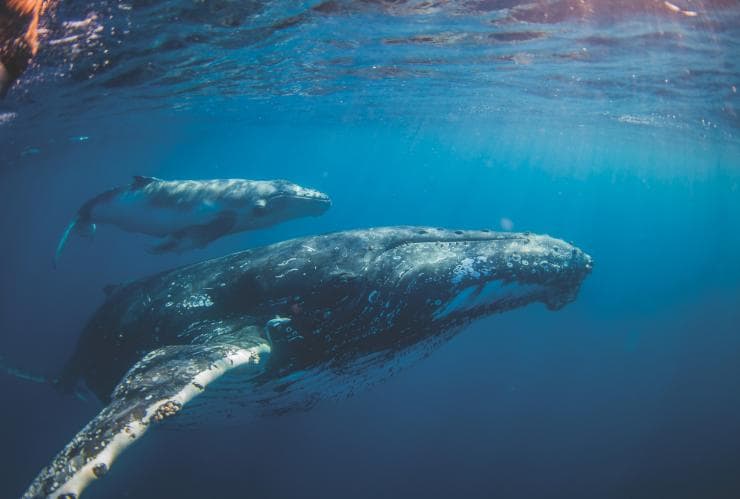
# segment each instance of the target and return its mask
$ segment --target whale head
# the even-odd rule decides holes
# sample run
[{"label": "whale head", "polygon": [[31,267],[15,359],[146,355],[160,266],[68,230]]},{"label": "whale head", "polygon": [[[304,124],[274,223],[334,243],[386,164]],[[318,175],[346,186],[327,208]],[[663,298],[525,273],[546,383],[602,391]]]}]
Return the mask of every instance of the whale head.
[{"label": "whale head", "polygon": [[556,311],[575,299],[582,282],[592,269],[592,259],[588,254],[564,241],[544,235],[525,233],[500,233],[480,231],[451,231],[439,229],[415,229],[405,236],[391,242],[373,263],[377,281],[395,281],[388,297],[388,301],[408,303],[403,312],[411,321],[436,324],[468,322],[479,317],[512,309],[540,301],[549,309]]},{"label": "whale head", "polygon": [[261,194],[255,205],[253,214],[264,223],[276,223],[290,219],[311,216],[319,216],[326,212],[331,206],[331,198],[322,192],[283,180],[276,181],[267,181],[260,187]]},{"label": "whale head", "polygon": [[[475,319],[540,302],[553,311],[559,309],[575,299],[583,281],[591,271],[593,259],[583,251],[561,240],[547,236],[524,233],[498,233],[487,231],[464,231],[411,227],[391,227],[359,231],[318,238],[309,244],[300,243],[304,249],[290,251],[291,257],[283,268],[295,267],[289,274],[282,270],[274,282],[281,288],[276,294],[285,297],[277,301],[300,312],[281,312],[290,322],[273,322],[272,340],[290,352],[288,356],[303,359],[305,364],[333,357],[338,362],[376,352],[399,352],[414,344],[437,338],[447,338]],[[291,331],[281,333],[278,325]]]}]

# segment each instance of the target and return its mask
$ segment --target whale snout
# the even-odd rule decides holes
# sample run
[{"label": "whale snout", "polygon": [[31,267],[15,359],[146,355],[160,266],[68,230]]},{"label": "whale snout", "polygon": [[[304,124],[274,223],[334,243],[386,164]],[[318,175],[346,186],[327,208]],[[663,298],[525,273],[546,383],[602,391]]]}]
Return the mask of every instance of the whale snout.
[{"label": "whale snout", "polygon": [[291,218],[309,216],[322,216],[332,205],[331,198],[326,194],[318,190],[291,183],[286,181],[280,181],[276,183],[275,192],[269,197],[267,202],[269,207],[274,211],[282,213],[283,217]]},{"label": "whale snout", "polygon": [[311,199],[320,205],[328,208],[332,205],[331,199],[328,195],[323,193],[319,191],[314,191],[309,195],[309,199]]},{"label": "whale snout", "polygon": [[564,258],[563,261],[564,268],[568,269],[569,267],[573,271],[582,273],[584,277],[592,271],[593,267],[593,259],[589,254],[579,248],[569,245],[568,246],[570,252],[569,258]]},{"label": "whale snout", "polygon": [[330,202],[330,197],[326,194],[318,190],[285,181],[278,181],[276,186],[277,188],[274,194],[275,197],[280,197],[284,196],[299,199],[313,200],[319,202]]},{"label": "whale snout", "polygon": [[593,258],[586,252],[578,248],[562,243],[567,245],[568,251],[568,256],[562,259],[556,280],[554,281],[544,302],[549,310],[559,310],[576,299],[582,284],[585,279],[593,270]]},{"label": "whale snout", "polygon": [[332,204],[331,200],[329,196],[319,191],[313,191],[312,193],[302,198],[302,199],[306,201],[310,206],[309,210],[311,215],[315,216],[319,216],[323,214],[330,208]]},{"label": "whale snout", "polygon": [[590,255],[583,251],[577,248],[574,248],[572,259],[572,264],[578,268],[582,268],[586,275],[590,273],[593,269],[593,259]]},{"label": "whale snout", "polygon": [[332,205],[331,198],[326,194],[317,190],[305,188],[300,188],[294,195],[294,197],[297,201],[307,205],[307,211],[309,211],[312,216],[319,216],[326,212]]}]

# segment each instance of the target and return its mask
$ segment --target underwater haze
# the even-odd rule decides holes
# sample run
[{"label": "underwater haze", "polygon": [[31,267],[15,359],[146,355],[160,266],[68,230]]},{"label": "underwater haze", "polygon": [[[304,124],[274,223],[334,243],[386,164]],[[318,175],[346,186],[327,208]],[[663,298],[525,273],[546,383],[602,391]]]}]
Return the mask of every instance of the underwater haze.
[{"label": "underwater haze", "polygon": [[[80,331],[105,299],[103,287],[145,277],[160,271],[291,238],[355,228],[396,225],[535,232],[567,240],[594,257],[593,270],[574,301],[556,312],[536,304],[475,322],[427,358],[345,400],[326,400],[307,412],[177,429],[165,422],[122,455],[108,475],[85,491],[84,498],[517,498],[738,498],[740,492],[740,6],[735,0],[469,0],[465,1],[343,0],[305,1],[61,0],[43,17],[40,55],[0,105],[0,356],[4,364],[54,378],[74,351]],[[134,174],[169,179],[286,179],[330,194],[333,206],[325,214],[224,237],[204,248],[180,254],[149,255],[152,238],[101,224],[93,240],[72,237],[56,270],[51,264],[59,237],[84,201],[110,188],[130,183]],[[52,386],[0,372],[0,498],[20,497],[38,473],[101,408],[101,402],[61,393]]]}]

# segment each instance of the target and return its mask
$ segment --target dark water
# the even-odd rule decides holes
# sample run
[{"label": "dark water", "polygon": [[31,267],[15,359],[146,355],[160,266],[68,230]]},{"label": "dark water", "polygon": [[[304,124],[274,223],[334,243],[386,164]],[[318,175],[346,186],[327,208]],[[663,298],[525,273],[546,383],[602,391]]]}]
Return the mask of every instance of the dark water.
[{"label": "dark water", "polygon": [[[0,355],[19,366],[53,375],[73,350],[78,333],[103,298],[102,287],[167,268],[290,237],[356,227],[403,224],[500,229],[502,224],[564,238],[591,253],[596,262],[576,301],[557,313],[538,305],[479,321],[419,365],[348,401],[323,403],[313,410],[235,427],[203,427],[187,431],[154,431],[122,456],[110,474],[90,488],[84,497],[134,497],[373,498],[377,497],[740,498],[740,153],[737,87],[740,83],[740,13],[735,2],[684,2],[540,2],[517,5],[515,1],[423,2],[66,2],[47,18],[43,52],[0,108],[0,276]],[[334,206],[327,214],[217,241],[206,249],[177,256],[148,256],[149,239],[101,226],[95,241],[73,240],[58,271],[50,267],[57,239],[82,201],[111,186],[127,183],[133,174],[173,178],[287,178],[331,194]],[[100,408],[57,393],[50,387],[2,376],[0,497],[18,497],[36,474]]]}]

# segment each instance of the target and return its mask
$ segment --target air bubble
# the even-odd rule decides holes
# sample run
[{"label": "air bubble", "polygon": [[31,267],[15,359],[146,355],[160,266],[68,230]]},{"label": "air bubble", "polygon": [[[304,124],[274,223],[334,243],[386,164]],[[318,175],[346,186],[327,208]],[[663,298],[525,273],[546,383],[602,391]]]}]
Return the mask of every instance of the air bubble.
[{"label": "air bubble", "polygon": [[522,265],[526,266],[530,265],[529,264],[528,260],[522,260]]}]

